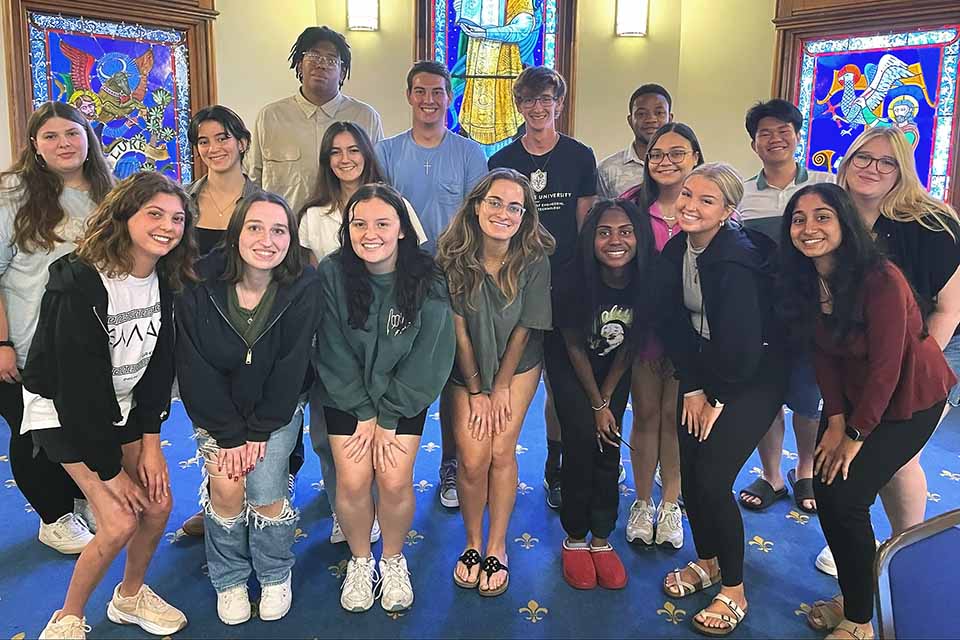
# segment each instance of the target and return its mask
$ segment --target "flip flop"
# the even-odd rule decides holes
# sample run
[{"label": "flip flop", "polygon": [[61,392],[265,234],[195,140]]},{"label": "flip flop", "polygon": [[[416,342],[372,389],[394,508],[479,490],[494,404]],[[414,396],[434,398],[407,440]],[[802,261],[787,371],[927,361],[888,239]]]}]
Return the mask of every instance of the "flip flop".
[{"label": "flip flop", "polygon": [[486,597],[493,597],[498,596],[505,592],[509,585],[509,571],[508,567],[502,564],[497,557],[491,555],[485,558],[480,570],[487,574],[488,584],[491,576],[500,571],[507,572],[506,580],[496,589],[478,589],[480,595]]},{"label": "flip flop", "polygon": [[[749,485],[740,491],[738,495],[738,500],[743,507],[753,511],[763,511],[770,507],[777,501],[788,496],[788,492],[785,486],[778,491],[773,489],[772,485],[763,478],[758,478]],[[742,499],[742,494],[760,499],[760,505],[752,504]]]},{"label": "flip flop", "polygon": [[[468,571],[473,567],[481,563],[481,557],[479,553],[476,549],[470,548],[463,552],[457,561],[467,567]],[[464,581],[457,576],[456,571],[453,572],[453,580],[458,587],[469,589],[474,589],[478,587],[479,583],[479,571],[475,581]]]},{"label": "flip flop", "polygon": [[807,513],[813,514],[817,514],[817,507],[809,508],[804,506],[804,501],[809,500],[815,501],[812,478],[797,479],[796,469],[791,469],[788,473],[787,478],[794,495],[795,502],[798,508]]}]

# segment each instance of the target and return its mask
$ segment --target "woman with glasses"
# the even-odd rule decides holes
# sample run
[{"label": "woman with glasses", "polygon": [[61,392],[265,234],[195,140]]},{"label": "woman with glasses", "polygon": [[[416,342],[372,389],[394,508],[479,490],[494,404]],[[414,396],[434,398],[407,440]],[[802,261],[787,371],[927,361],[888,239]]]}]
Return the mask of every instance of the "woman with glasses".
[{"label": "woman with glasses", "polygon": [[780,409],[786,385],[786,371],[778,327],[773,312],[771,260],[776,244],[766,235],[728,223],[743,193],[743,180],[729,164],[709,163],[694,169],[683,182],[675,207],[682,232],[669,241],[661,254],[657,279],[660,336],[679,377],[678,422],[682,491],[698,557],[665,576],[662,587],[670,598],[684,598],[721,582],[720,592],[708,606],[691,618],[695,628],[702,633],[719,636],[731,634],[748,612],[743,576],[744,536],[742,517],[732,493],[733,481]]},{"label": "woman with glasses", "polygon": [[[679,506],[680,488],[680,466],[676,424],[677,382],[673,375],[673,367],[655,336],[649,335],[639,343],[632,369],[633,424],[629,441],[634,451],[631,457],[636,493],[626,528],[626,537],[629,543],[638,539],[645,544],[667,544],[679,549],[683,544],[682,514]],[[661,251],[669,239],[679,232],[676,203],[686,176],[704,161],[699,141],[690,127],[681,123],[669,123],[656,131],[650,140],[644,168],[644,179],[640,185],[623,195],[649,214],[657,254]],[[658,463],[661,471],[662,491],[659,507],[653,500],[654,473]]]},{"label": "woman with glasses", "polygon": [[[458,493],[467,536],[464,553],[458,558],[453,580],[461,588],[478,588],[481,596],[500,596],[509,585],[505,536],[515,502],[518,473],[516,445],[527,409],[538,387],[542,358],[542,332],[551,328],[549,255],[554,249],[554,240],[540,224],[533,192],[527,179],[512,169],[495,169],[478,183],[438,241],[438,264],[445,271],[451,296],[457,340],[457,358],[449,383],[458,459]],[[483,543],[484,509],[489,508],[489,534],[485,549]]]},{"label": "woman with glasses", "polygon": [[[882,251],[899,267],[919,296],[930,334],[940,346],[954,372],[960,371],[960,339],[957,334],[960,317],[960,253],[960,226],[953,208],[927,193],[917,176],[912,147],[898,128],[875,128],[862,133],[851,145],[838,171],[838,183],[850,196],[861,218]],[[924,520],[927,497],[927,483],[918,453],[901,468],[879,493],[894,536]],[[815,608],[816,625],[827,626],[838,621],[840,601],[833,600]],[[816,567],[836,571],[835,559],[829,547],[824,547],[817,559]],[[960,387],[954,387],[949,394],[947,408],[960,405]]]},{"label": "woman with glasses", "polygon": [[[874,536],[869,510],[881,489],[908,460],[918,454],[937,426],[949,389],[957,382],[921,312],[921,295],[915,292],[901,271],[878,250],[856,206],[838,185],[818,184],[802,188],[790,199],[783,217],[780,243],[785,315],[792,332],[814,343],[816,376],[825,401],[814,462],[814,487],[822,530],[836,553],[839,585],[844,595],[832,605],[818,604],[807,617],[817,629],[832,629],[828,638],[872,639]],[[857,147],[840,179],[856,185],[862,200],[865,176],[853,177],[856,169],[873,171],[897,168],[879,146]]]}]

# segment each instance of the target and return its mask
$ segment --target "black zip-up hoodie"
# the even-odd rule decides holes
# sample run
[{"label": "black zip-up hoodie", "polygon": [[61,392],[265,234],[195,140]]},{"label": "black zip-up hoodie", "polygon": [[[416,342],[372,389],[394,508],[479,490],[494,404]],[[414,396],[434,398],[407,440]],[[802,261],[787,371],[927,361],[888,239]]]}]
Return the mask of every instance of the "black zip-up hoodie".
[{"label": "black zip-up hoodie", "polygon": [[122,452],[119,429],[128,428],[143,433],[159,433],[161,424],[168,416],[174,372],[175,326],[173,316],[172,294],[160,277],[161,324],[156,346],[144,374],[133,390],[133,406],[125,427],[114,426],[122,417],[113,384],[111,355],[106,325],[108,297],[100,276],[94,268],[71,253],[56,260],[49,267],[50,276],[41,304],[37,330],[29,351],[23,374],[23,384],[28,391],[52,400],[57,411],[63,435],[82,456],[83,462],[104,481],[112,479],[121,471]]},{"label": "black zip-up hoodie", "polygon": [[773,311],[773,279],[776,244],[761,233],[735,226],[725,224],[697,260],[704,311],[710,331],[710,340],[703,339],[692,325],[690,314],[683,302],[683,259],[687,249],[687,233],[681,232],[666,244],[657,261],[656,278],[658,333],[681,381],[681,394],[702,388],[709,399],[723,401],[743,384],[752,380],[758,374],[765,349],[780,349],[783,343],[782,331]]},{"label": "black zip-up hoodie", "polygon": [[272,433],[290,422],[305,384],[313,341],[319,318],[319,283],[314,269],[309,267],[292,283],[278,286],[265,329],[252,344],[248,344],[229,322],[227,312],[228,282],[220,279],[226,268],[226,257],[221,249],[216,249],[196,263],[201,282],[187,287],[176,303],[179,334],[176,349],[178,383],[185,408],[193,423],[207,431],[221,448],[232,448],[250,441],[267,441]]}]

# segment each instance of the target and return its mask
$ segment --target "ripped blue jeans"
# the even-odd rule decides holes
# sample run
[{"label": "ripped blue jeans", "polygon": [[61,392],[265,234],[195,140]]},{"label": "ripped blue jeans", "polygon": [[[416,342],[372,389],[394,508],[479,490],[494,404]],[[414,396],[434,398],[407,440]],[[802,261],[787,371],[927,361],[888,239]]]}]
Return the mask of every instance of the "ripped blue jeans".
[{"label": "ripped blue jeans", "polygon": [[[261,586],[283,583],[287,578],[294,563],[293,545],[299,513],[289,502],[288,478],[289,472],[289,457],[295,446],[303,419],[304,402],[300,401],[290,422],[270,435],[264,457],[245,478],[245,501],[240,513],[232,517],[225,517],[216,513],[209,497],[209,475],[221,475],[202,466],[204,476],[200,491],[200,503],[205,515],[205,548],[209,576],[214,589],[219,593],[247,583],[251,572],[255,572]],[[203,429],[195,427],[198,451],[204,462],[216,462],[219,448],[215,440]],[[283,499],[282,511],[276,518],[266,517],[257,511],[257,507],[269,505]]]}]

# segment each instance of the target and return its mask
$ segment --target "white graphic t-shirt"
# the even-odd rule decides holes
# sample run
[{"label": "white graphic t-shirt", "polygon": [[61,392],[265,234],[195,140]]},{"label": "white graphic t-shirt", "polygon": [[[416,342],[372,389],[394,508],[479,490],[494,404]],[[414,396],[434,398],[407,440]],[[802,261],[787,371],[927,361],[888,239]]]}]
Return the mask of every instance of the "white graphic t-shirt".
[{"label": "white graphic t-shirt", "polygon": [[[133,390],[145,372],[156,345],[161,323],[161,310],[158,279],[155,272],[146,278],[128,276],[117,278],[108,278],[101,274],[101,279],[107,292],[108,305],[106,318],[98,318],[109,339],[113,384],[122,417],[116,425],[125,425],[133,405]],[[59,427],[60,423],[52,400],[40,397],[24,389],[24,414],[21,432]]]}]

